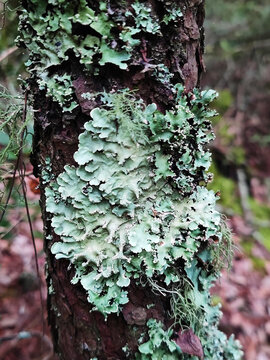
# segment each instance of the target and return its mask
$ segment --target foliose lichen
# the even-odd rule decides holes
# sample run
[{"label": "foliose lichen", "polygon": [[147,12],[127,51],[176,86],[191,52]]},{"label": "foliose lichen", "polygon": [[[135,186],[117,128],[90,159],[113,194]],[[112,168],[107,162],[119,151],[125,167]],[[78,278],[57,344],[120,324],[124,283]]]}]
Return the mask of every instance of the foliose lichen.
[{"label": "foliose lichen", "polygon": [[157,360],[161,359],[168,360],[173,360],[181,358],[181,350],[172,339],[173,331],[172,329],[167,331],[164,330],[162,323],[154,319],[150,319],[147,323],[148,329],[148,334],[149,340],[140,345],[138,349],[138,353],[134,356],[136,360]]},{"label": "foliose lichen", "polygon": [[[79,137],[79,149],[73,156],[78,166],[65,166],[65,171],[46,189],[47,211],[52,213],[52,227],[62,240],[53,244],[51,250],[57,259],[66,258],[74,265],[75,273],[72,283],[80,282],[88,294],[88,300],[93,306],[93,310],[98,310],[106,316],[111,313],[118,313],[129,300],[127,290],[131,280],[144,278],[157,290],[166,289],[172,299],[172,316],[176,322],[192,328],[205,339],[215,329],[220,315],[219,309],[211,305],[209,290],[217,275],[216,271],[205,271],[198,265],[197,257],[207,265],[213,260],[213,251],[223,244],[221,215],[215,210],[216,194],[200,185],[202,180],[207,181],[211,155],[205,147],[213,137],[208,119],[216,113],[208,109],[208,104],[217,95],[212,91],[194,92],[195,96],[189,105],[181,84],[175,87],[175,107],[163,114],[157,108],[155,104],[145,105],[143,101],[134,94],[125,89],[119,92],[98,94],[103,105],[91,111],[91,120],[85,124],[85,131]],[[163,346],[150,344],[139,347],[141,359],[153,358],[155,351],[163,354],[170,352],[168,360],[175,358],[176,344],[162,336]],[[213,350],[220,346],[220,360],[225,352],[226,336],[220,333],[214,344],[205,343],[205,354],[213,354]],[[180,274],[177,266],[179,259],[185,262],[185,272]],[[163,277],[163,285],[155,285],[156,275]],[[149,326],[149,338],[154,321]],[[236,354],[232,359],[240,359]]]},{"label": "foliose lichen", "polygon": [[[29,0],[28,10],[23,10],[20,17],[19,36],[16,42],[29,50],[29,59],[26,64],[31,74],[36,77],[40,89],[45,91],[47,95],[51,97],[62,106],[62,110],[69,112],[78,106],[72,87],[72,79],[68,74],[59,75],[54,73],[54,68],[66,62],[71,55],[77,57],[86,71],[98,74],[99,68],[107,64],[113,64],[121,70],[126,70],[132,58],[132,51],[141,44],[141,40],[135,36],[142,32],[155,34],[159,32],[159,22],[151,12],[151,8],[138,1],[133,4],[130,10],[120,16],[111,9],[107,1],[101,1],[94,10],[86,0],[75,2],[48,0]],[[91,28],[90,34],[82,35],[84,27]],[[169,18],[174,18],[175,11]]]},{"label": "foliose lichen", "polygon": [[133,15],[130,11],[125,14],[128,16],[133,16],[135,20],[136,27],[137,29],[141,29],[148,33],[153,34],[160,33],[160,27],[158,19],[155,19],[155,17],[151,16],[151,7],[149,7],[145,6],[145,4],[138,1],[137,1],[133,4],[132,5],[132,9],[133,7],[135,13]]},{"label": "foliose lichen", "polygon": [[[92,121],[85,124],[86,131],[79,136],[79,149],[73,156],[79,167],[67,166],[52,188],[47,188],[47,210],[53,214],[52,223],[55,232],[63,240],[54,244],[51,249],[57,258],[67,258],[74,264],[76,271],[73,283],[80,281],[87,292],[89,301],[98,310],[105,314],[118,311],[128,300],[126,289],[130,283],[130,279],[139,278],[144,275],[150,278],[157,274],[165,276],[164,281],[167,286],[179,280],[173,268],[179,258],[184,259],[188,268],[202,243],[215,236],[221,240],[220,225],[220,215],[214,208],[216,199],[215,194],[194,182],[194,177],[201,179],[209,165],[210,153],[200,147],[213,137],[209,130],[208,118],[209,114],[205,107],[210,99],[203,93],[199,94],[189,111],[184,108],[185,96],[181,87],[177,85],[176,90],[177,106],[164,115],[152,104],[146,106],[133,95],[125,91],[113,94],[105,94],[103,107],[94,109],[91,113]],[[196,129],[197,122],[199,124],[196,144],[189,140],[191,128]],[[184,168],[191,175],[183,179]],[[196,109],[199,102],[202,105],[198,114]],[[199,158],[195,150],[206,155]]]}]

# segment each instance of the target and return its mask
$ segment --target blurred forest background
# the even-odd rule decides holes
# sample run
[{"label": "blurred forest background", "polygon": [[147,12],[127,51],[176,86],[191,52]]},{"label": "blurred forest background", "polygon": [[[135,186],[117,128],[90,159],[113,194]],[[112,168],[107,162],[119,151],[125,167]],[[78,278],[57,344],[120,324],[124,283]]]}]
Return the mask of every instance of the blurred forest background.
[{"label": "blurred forest background", "polygon": [[[202,87],[216,89],[221,94],[214,105],[220,114],[214,121],[216,140],[212,143],[214,180],[209,187],[221,192],[220,211],[226,215],[233,231],[236,246],[235,255],[230,273],[225,273],[213,290],[213,303],[222,302],[224,315],[221,324],[222,329],[228,334],[234,333],[241,342],[245,353],[245,360],[270,360],[270,84],[270,0],[206,0],[206,47],[205,62],[207,70],[202,79]],[[42,284],[41,290],[44,307],[46,309],[46,291],[44,269],[45,262],[42,246],[42,223],[38,202],[39,198],[37,181],[33,176],[30,162],[31,142],[33,127],[31,112],[23,119],[24,98],[20,87],[27,76],[24,65],[27,60],[27,54],[17,49],[15,43],[18,21],[17,12],[19,0],[0,1],[0,183],[1,213],[4,209],[11,189],[14,184],[7,210],[0,224],[0,359],[7,360],[54,359],[48,330],[45,323],[45,336],[43,336],[43,323],[47,313],[41,314],[39,282],[35,268],[34,250],[23,195],[23,190],[19,175],[13,176],[13,171],[19,151],[22,136],[25,140],[23,150],[24,163],[19,164],[26,184],[29,209],[31,216]]]}]

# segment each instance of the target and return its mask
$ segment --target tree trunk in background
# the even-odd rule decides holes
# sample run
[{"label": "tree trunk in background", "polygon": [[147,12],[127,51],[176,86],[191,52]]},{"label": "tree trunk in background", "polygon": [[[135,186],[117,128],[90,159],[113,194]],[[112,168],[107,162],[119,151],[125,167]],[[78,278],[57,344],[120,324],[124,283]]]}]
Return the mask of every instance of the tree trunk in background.
[{"label": "tree trunk in background", "polygon": [[[106,90],[107,91],[126,88],[137,89],[140,96],[147,103],[155,103],[162,112],[170,108],[173,95],[170,87],[166,81],[162,82],[153,76],[154,65],[163,64],[169,69],[171,84],[184,83],[186,94],[199,84],[200,75],[204,67],[202,58],[203,50],[203,40],[204,0],[164,1],[150,0],[144,2],[146,7],[150,9],[149,15],[159,24],[159,32],[143,31],[138,32],[135,37],[140,42],[132,49],[132,59],[129,60],[127,70],[109,62],[99,67],[99,75],[84,71],[85,67],[71,49],[65,54],[66,58],[61,64],[53,63],[46,66],[48,79],[67,74],[71,76],[76,99],[79,105],[72,111],[63,111],[63,107],[53,100],[37,82],[36,71],[33,57],[30,67],[32,76],[29,82],[33,99],[33,107],[35,112],[34,139],[32,159],[36,176],[40,178],[41,205],[45,231],[45,250],[47,257],[47,280],[49,289],[54,289],[48,293],[48,311],[55,349],[61,359],[69,360],[110,359],[132,359],[138,348],[138,340],[143,332],[147,331],[146,322],[150,317],[160,320],[167,326],[171,324],[168,315],[170,305],[167,298],[153,293],[150,288],[137,286],[132,282],[128,289],[130,302],[119,315],[110,313],[106,322],[103,315],[96,311],[90,312],[91,306],[87,300],[85,291],[80,284],[74,285],[70,283],[74,273],[67,260],[56,260],[50,251],[51,244],[60,240],[51,227],[51,217],[46,211],[44,190],[46,186],[46,180],[40,170],[50,164],[55,177],[63,172],[65,164],[75,165],[73,155],[78,147],[78,136],[83,130],[84,123],[90,120],[90,111],[99,105],[95,99],[87,99],[82,94]],[[108,1],[107,13],[112,22],[116,22],[116,17],[124,16],[126,10],[134,11],[131,6],[136,1]],[[23,5],[28,13],[36,13],[36,16],[44,18],[47,11],[53,12],[53,8],[60,6],[51,1],[47,7],[30,0],[24,0]],[[97,34],[93,29],[80,23],[74,23],[69,36],[84,37],[88,34]],[[170,7],[181,8],[182,15],[166,23],[161,21]],[[99,10],[99,1],[87,1],[97,13]],[[35,21],[32,20],[31,29],[33,38],[36,33]],[[27,20],[21,19],[21,28],[27,27]],[[122,348],[128,344],[130,354],[124,353]],[[155,304],[150,308],[146,307],[148,303]],[[65,42],[57,37],[56,42]],[[46,33],[46,27],[39,31]],[[111,42],[112,48],[118,44]],[[53,20],[49,26],[54,27]],[[121,20],[118,25],[120,32]]]}]

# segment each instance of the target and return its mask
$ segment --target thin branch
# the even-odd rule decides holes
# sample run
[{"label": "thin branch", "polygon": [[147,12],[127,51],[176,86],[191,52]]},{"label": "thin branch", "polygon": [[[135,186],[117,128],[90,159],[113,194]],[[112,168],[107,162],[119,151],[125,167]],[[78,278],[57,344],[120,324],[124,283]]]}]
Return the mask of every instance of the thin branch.
[{"label": "thin branch", "polygon": [[1,234],[1,238],[3,239],[15,228],[21,223],[24,221],[24,217],[21,217],[18,221],[9,228],[6,232]]},{"label": "thin branch", "polygon": [[21,149],[22,149],[23,144],[24,130],[21,135],[20,149],[18,154],[15,166],[13,172],[12,179],[10,187],[8,194],[3,211],[2,212],[0,218],[0,223],[1,223],[3,219],[7,209],[8,204],[10,200],[13,188],[15,183],[16,175],[19,165],[22,153]]},{"label": "thin branch", "polygon": [[237,169],[238,186],[240,195],[241,206],[244,214],[244,218],[246,222],[250,227],[252,232],[251,235],[254,239],[258,243],[265,248],[265,246],[262,240],[262,235],[257,231],[257,227],[262,224],[256,221],[256,220],[251,209],[248,199],[249,197],[249,192],[246,177],[245,171],[241,169]]},{"label": "thin branch", "polygon": [[38,331],[20,331],[22,332],[1,337],[0,338],[0,345],[5,342],[7,341],[11,341],[15,340],[18,341],[25,339],[29,339],[35,337],[42,339],[42,344],[46,344],[49,349],[49,353],[47,353],[40,359],[42,360],[46,360],[50,359],[53,354],[53,346],[51,341],[49,337]]},{"label": "thin branch", "polygon": [[[8,174],[1,177],[4,179],[4,180],[13,178],[13,174]],[[25,173],[24,176],[27,177],[31,177],[29,176],[33,175],[33,171],[29,171]],[[21,176],[18,174],[14,177],[18,178]]]},{"label": "thin branch", "polygon": [[[21,181],[21,183],[26,210],[28,222],[30,230],[32,243],[33,244],[35,259],[35,264],[39,285],[39,293],[40,297],[41,309],[42,324],[43,334],[45,334],[44,313],[44,308],[42,296],[42,282],[39,270],[37,250],[36,247],[34,233],[30,214],[28,202],[27,197],[27,190],[25,180],[24,181],[25,175],[25,165],[23,161],[22,154],[22,145],[19,152],[20,154],[21,155],[17,157],[19,158],[18,170]],[[26,90],[25,95],[25,99],[23,113],[23,122],[24,124],[27,114],[27,108],[28,90]],[[24,136],[25,131],[25,127],[23,133],[22,131],[22,136]]]},{"label": "thin branch", "polygon": [[4,51],[0,54],[0,62],[1,62],[5,59],[10,55],[13,53],[17,50],[18,50],[18,47],[14,46]]},{"label": "thin branch", "polygon": [[239,190],[241,205],[244,215],[244,217],[247,223],[252,226],[254,224],[252,211],[251,210],[248,199],[249,199],[249,192],[245,173],[243,169],[238,168],[237,171],[238,186]]}]

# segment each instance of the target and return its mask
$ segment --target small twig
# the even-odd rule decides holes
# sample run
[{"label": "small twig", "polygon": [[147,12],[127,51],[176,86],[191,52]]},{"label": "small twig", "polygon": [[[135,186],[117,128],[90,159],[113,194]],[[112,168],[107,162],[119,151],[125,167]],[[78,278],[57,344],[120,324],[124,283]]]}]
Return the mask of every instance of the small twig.
[{"label": "small twig", "polygon": [[0,220],[0,224],[1,223],[3,219],[7,209],[8,204],[10,200],[12,192],[15,182],[16,175],[19,165],[22,152],[21,150],[23,143],[24,130],[21,135],[22,135],[21,137],[20,148],[16,162],[12,177],[12,179],[10,187],[7,198],[5,203],[4,208],[1,214]]},{"label": "small twig", "polygon": [[17,222],[8,229],[5,233],[1,234],[1,238],[3,239],[16,227],[22,222],[24,221],[24,219],[22,216]]},{"label": "small twig", "polygon": [[16,334],[13,334],[1,337],[0,338],[0,344],[1,344],[7,341],[17,340],[18,341],[25,339],[29,339],[35,337],[42,339],[42,344],[45,343],[49,349],[49,354],[46,354],[43,358],[42,356],[42,360],[49,360],[53,353],[53,346],[51,341],[47,335],[44,335],[44,334],[37,331],[22,331]]},{"label": "small twig", "polygon": [[0,30],[4,29],[6,20],[6,6],[8,1],[6,1],[2,3],[3,7],[3,11],[1,13],[1,17],[2,25],[0,26]]},{"label": "small twig", "polygon": [[18,50],[18,47],[14,46],[4,51],[0,54],[0,62],[1,62],[5,59],[10,55],[13,53],[17,50]]},{"label": "small twig", "polygon": [[243,211],[245,220],[249,225],[253,226],[254,222],[253,216],[249,203],[248,198],[249,200],[249,192],[245,173],[243,169],[238,168],[236,172],[237,172],[238,184],[239,191],[241,204]]},{"label": "small twig", "polygon": [[21,7],[19,6],[15,7],[17,8],[11,9],[8,5],[9,0],[5,0],[7,1],[1,1],[0,5],[4,6],[3,7],[3,9],[0,13],[2,24],[0,27],[0,30],[3,30],[5,28],[6,22],[6,14],[7,10],[10,11],[16,11]]},{"label": "small twig", "polygon": [[248,201],[249,196],[249,192],[245,173],[242,169],[237,169],[238,186],[240,195],[241,206],[243,210],[245,222],[250,226],[251,230],[251,235],[254,239],[257,242],[264,247],[265,247],[262,240],[262,236],[257,230],[257,228],[260,224],[261,226],[260,222],[255,219]]},{"label": "small twig", "polygon": [[[42,282],[39,270],[38,259],[37,251],[36,247],[34,234],[29,208],[27,197],[27,190],[25,180],[24,181],[25,175],[25,164],[23,163],[22,154],[22,145],[20,148],[18,159],[19,158],[18,170],[21,181],[21,183],[26,211],[28,221],[31,235],[31,238],[34,250],[35,260],[36,271],[38,279],[39,285],[39,293],[40,297],[41,309],[42,324],[43,334],[45,334],[44,313],[44,309],[42,295]],[[24,124],[27,114],[27,108],[28,90],[26,90],[25,95],[25,100],[23,112],[23,122]],[[22,135],[23,137],[24,135],[25,129],[24,128]]]},{"label": "small twig", "polygon": [[[8,174],[3,176],[2,175],[2,179],[4,179],[4,180],[13,178],[13,174]],[[33,175],[33,172],[31,171],[27,172],[23,175],[26,177],[30,177],[29,176]],[[18,174],[14,177],[18,178],[21,176]]]},{"label": "small twig", "polygon": [[4,342],[13,340],[17,339],[18,340],[27,339],[32,337],[32,334],[30,332],[26,331],[22,331],[16,334],[13,334],[1,337],[0,338],[0,344]]}]

